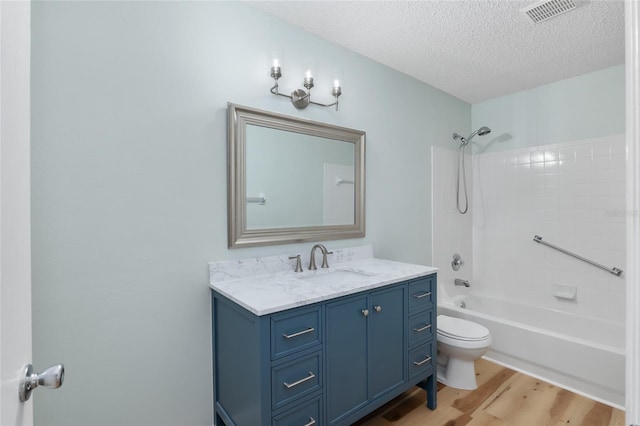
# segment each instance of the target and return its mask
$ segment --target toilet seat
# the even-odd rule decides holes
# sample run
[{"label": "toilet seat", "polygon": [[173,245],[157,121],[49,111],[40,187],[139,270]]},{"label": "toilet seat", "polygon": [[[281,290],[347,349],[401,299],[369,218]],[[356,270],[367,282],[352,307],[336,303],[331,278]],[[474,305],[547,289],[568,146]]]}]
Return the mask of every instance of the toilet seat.
[{"label": "toilet seat", "polygon": [[474,322],[458,318],[442,315],[438,315],[437,320],[437,333],[439,337],[443,337],[449,339],[468,342],[478,342],[490,339],[490,333],[488,329],[482,325]]}]

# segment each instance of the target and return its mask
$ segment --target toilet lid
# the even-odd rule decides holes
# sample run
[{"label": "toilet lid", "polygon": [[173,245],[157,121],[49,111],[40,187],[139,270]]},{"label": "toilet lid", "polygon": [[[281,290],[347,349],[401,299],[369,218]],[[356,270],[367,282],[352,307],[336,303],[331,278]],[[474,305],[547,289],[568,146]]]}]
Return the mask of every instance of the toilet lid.
[{"label": "toilet lid", "polygon": [[472,341],[483,340],[489,337],[490,333],[488,329],[482,325],[474,322],[458,318],[442,315],[437,316],[437,333],[441,335],[449,337],[453,339],[468,341]]}]

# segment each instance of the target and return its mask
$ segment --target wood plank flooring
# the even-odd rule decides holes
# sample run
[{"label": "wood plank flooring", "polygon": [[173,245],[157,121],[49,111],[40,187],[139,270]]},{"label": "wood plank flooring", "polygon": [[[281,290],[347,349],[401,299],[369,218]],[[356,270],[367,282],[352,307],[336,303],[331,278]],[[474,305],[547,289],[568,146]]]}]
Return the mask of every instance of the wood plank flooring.
[{"label": "wood plank flooring", "polygon": [[438,408],[433,411],[426,408],[426,392],[416,388],[405,393],[358,422],[358,426],[511,426],[552,426],[556,425],[605,426],[624,426],[624,412],[622,411],[485,360],[480,358],[476,363],[476,370],[478,389],[471,391],[457,390],[438,383]]}]

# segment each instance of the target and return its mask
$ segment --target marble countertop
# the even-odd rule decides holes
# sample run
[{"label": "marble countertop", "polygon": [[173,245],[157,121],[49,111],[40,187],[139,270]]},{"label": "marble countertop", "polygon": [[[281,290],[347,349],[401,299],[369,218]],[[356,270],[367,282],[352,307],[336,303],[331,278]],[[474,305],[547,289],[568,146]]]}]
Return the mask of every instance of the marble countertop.
[{"label": "marble countertop", "polygon": [[373,252],[369,247],[364,248],[334,250],[335,258],[329,257],[330,268],[323,269],[319,267],[317,271],[294,272],[291,261],[284,257],[272,257],[268,258],[210,263],[211,288],[258,316],[264,315],[381,287],[406,280],[435,273],[437,268],[393,261],[372,257]]}]

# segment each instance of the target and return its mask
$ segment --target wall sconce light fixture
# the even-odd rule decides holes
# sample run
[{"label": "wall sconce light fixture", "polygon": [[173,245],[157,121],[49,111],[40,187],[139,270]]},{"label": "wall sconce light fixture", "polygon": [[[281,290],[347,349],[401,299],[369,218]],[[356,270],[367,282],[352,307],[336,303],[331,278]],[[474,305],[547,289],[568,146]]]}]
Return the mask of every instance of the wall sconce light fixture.
[{"label": "wall sconce light fixture", "polygon": [[311,101],[311,90],[314,86],[314,81],[309,70],[307,71],[302,85],[308,90],[302,89],[296,89],[289,95],[279,93],[278,79],[282,76],[281,70],[277,58],[271,68],[271,76],[274,80],[275,84],[270,90],[272,94],[290,98],[295,108],[300,109],[306,108],[309,104],[313,104],[325,107],[336,106],[335,110],[338,111],[338,99],[342,92],[338,80],[334,80],[334,84],[331,93],[335,98],[335,102],[330,104],[325,104]]}]

